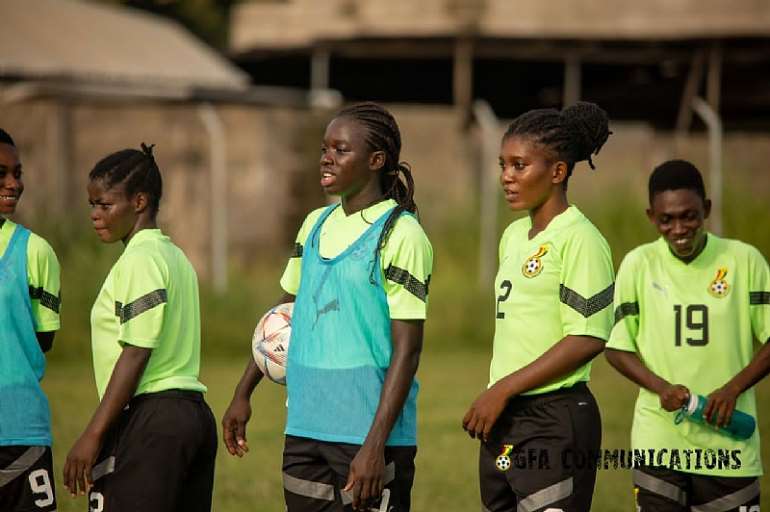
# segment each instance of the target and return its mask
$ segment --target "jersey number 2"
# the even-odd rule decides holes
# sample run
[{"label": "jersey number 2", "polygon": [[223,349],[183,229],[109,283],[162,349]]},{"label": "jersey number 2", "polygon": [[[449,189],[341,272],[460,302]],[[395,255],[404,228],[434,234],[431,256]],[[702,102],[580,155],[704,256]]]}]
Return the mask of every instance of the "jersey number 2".
[{"label": "jersey number 2", "polygon": [[503,292],[497,297],[496,310],[496,319],[505,319],[505,313],[500,311],[499,307],[501,303],[505,301],[509,298],[512,288],[512,283],[508,280],[503,280],[500,287]]},{"label": "jersey number 2", "polygon": [[686,316],[686,328],[690,331],[694,331],[698,333],[696,337],[687,336],[685,342],[692,346],[703,346],[708,344],[709,338],[708,309],[706,305],[698,304],[695,304],[686,306],[684,316],[682,309],[682,305],[674,305],[675,321],[675,346],[682,346],[682,330],[683,317]]}]

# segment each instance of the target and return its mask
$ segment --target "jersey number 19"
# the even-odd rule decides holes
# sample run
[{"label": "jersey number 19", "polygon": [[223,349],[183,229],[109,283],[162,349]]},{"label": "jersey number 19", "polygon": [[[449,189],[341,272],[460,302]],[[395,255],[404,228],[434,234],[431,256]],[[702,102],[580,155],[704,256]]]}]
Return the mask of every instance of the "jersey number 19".
[{"label": "jersey number 19", "polygon": [[[708,309],[706,305],[698,304],[687,305],[683,314],[683,305],[674,305],[675,321],[675,346],[682,346],[683,316],[685,317],[684,322],[688,331],[688,335],[685,340],[688,345],[695,346],[703,346],[708,344],[709,338],[708,315]],[[693,337],[688,336],[692,333]]]}]

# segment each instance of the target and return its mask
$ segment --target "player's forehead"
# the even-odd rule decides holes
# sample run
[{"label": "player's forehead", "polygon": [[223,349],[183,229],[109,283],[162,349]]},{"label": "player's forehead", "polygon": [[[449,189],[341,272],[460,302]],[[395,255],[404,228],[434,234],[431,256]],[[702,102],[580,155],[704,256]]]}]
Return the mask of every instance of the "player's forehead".
[{"label": "player's forehead", "polygon": [[363,123],[354,118],[347,116],[340,116],[331,120],[325,131],[324,138],[324,144],[346,143],[356,145],[364,144],[366,139],[367,129]]},{"label": "player's forehead", "polygon": [[20,162],[18,153],[17,148],[9,144],[0,143],[0,167],[4,167],[6,169],[13,169],[20,166]]},{"label": "player's forehead", "polygon": [[657,214],[663,214],[673,216],[682,215],[692,211],[704,211],[705,207],[703,198],[695,190],[684,188],[679,189],[667,190],[656,192],[652,199],[651,208]]}]

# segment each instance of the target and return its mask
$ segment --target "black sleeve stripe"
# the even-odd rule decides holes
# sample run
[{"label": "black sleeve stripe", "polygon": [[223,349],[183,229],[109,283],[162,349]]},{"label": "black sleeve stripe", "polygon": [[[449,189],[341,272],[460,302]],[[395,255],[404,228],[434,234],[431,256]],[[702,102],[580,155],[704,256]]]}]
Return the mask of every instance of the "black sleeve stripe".
[{"label": "black sleeve stripe", "polygon": [[303,247],[300,243],[295,243],[294,247],[290,256],[290,258],[301,258],[303,254]]},{"label": "black sleeve stripe", "polygon": [[575,291],[567,287],[563,284],[560,285],[560,298],[561,302],[569,306],[587,319],[612,304],[614,289],[614,283],[604,290],[587,299]]},{"label": "black sleeve stripe", "polygon": [[750,300],[750,305],[770,305],[770,291],[759,291],[755,292],[749,292]]},{"label": "black sleeve stripe", "polygon": [[46,291],[41,287],[33,288],[35,287],[29,286],[29,292],[30,298],[34,300],[39,300],[41,305],[58,314],[60,311],[61,300],[59,296],[56,296]]},{"label": "black sleeve stripe", "polygon": [[401,285],[408,291],[416,297],[424,302],[427,300],[430,276],[426,279],[425,283],[422,282],[409,273],[407,270],[391,265],[385,271],[385,278],[387,279]]},{"label": "black sleeve stripe", "polygon": [[639,315],[639,306],[638,302],[627,302],[623,303],[616,307],[614,315],[614,323],[616,324],[620,321],[627,316],[635,315]]},{"label": "black sleeve stripe", "polygon": [[167,303],[167,291],[164,289],[158,289],[143,296],[124,306],[119,302],[115,302],[115,313],[120,319],[120,323],[123,324],[136,317],[142,313],[151,309],[163,303]]}]

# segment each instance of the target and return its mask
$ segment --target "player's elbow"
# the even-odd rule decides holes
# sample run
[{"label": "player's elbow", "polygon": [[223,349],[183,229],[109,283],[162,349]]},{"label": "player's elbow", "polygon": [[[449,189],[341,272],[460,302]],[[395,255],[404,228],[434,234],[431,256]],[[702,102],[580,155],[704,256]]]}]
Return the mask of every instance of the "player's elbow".
[{"label": "player's elbow", "polygon": [[614,369],[620,370],[623,366],[623,359],[624,353],[621,351],[609,348],[607,348],[604,352],[607,361]]}]

